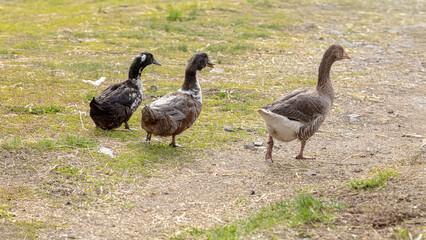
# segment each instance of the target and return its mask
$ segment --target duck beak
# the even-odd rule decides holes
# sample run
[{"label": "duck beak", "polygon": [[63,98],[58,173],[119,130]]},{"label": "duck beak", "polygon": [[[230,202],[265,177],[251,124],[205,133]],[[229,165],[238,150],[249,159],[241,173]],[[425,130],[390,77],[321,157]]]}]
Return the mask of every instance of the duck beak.
[{"label": "duck beak", "polygon": [[342,58],[343,59],[351,59],[351,58],[345,51]]},{"label": "duck beak", "polygon": [[162,66],[162,64],[161,64],[156,60],[154,58],[152,63],[157,65]]},{"label": "duck beak", "polygon": [[209,60],[207,64],[208,67],[214,68],[214,66],[215,64]]}]

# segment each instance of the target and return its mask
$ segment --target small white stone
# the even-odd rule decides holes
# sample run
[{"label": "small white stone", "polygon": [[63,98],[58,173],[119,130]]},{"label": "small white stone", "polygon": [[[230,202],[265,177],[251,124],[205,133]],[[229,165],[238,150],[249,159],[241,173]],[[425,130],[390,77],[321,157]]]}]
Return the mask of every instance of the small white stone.
[{"label": "small white stone", "polygon": [[212,68],[214,69],[210,70],[210,73],[215,74],[222,74],[226,71],[224,69],[218,68]]},{"label": "small white stone", "polygon": [[107,155],[111,157],[112,158],[114,158],[114,155],[112,149],[104,147],[102,147],[97,151],[100,153],[106,154]]}]

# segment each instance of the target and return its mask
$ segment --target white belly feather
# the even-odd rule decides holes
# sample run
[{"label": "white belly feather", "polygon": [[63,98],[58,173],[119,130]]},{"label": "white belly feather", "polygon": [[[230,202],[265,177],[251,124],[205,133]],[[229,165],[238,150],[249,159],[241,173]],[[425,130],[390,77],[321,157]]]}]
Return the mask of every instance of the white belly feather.
[{"label": "white belly feather", "polygon": [[265,109],[259,109],[258,112],[265,120],[268,133],[270,135],[274,138],[281,141],[288,142],[293,140],[297,138],[297,133],[299,132],[299,128],[303,125],[300,122],[288,119],[287,117],[277,114]]}]

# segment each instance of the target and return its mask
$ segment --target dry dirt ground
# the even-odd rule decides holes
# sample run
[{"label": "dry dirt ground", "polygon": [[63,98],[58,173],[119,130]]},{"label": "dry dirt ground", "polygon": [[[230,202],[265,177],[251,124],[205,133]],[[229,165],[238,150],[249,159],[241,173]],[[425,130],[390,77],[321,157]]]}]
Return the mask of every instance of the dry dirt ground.
[{"label": "dry dirt ground", "polygon": [[[113,190],[99,188],[100,194],[113,196],[122,200],[120,205],[110,204],[100,198],[90,204],[75,206],[69,202],[48,201],[36,194],[30,198],[18,198],[10,211],[21,220],[38,218],[45,225],[38,230],[38,238],[46,239],[167,239],[187,227],[196,227],[206,229],[232,222],[271,203],[290,198],[300,189],[326,199],[333,199],[346,204],[345,208],[336,212],[337,220],[333,227],[300,227],[314,239],[391,239],[394,229],[407,229],[413,236],[426,235],[425,172],[425,139],[416,135],[426,136],[425,85],[426,62],[424,34],[426,27],[424,22],[395,29],[389,26],[374,31],[390,32],[386,43],[374,42],[342,43],[347,49],[358,48],[356,52],[348,51],[354,60],[344,63],[346,72],[364,71],[363,77],[353,79],[357,82],[353,85],[334,83],[337,95],[335,106],[319,132],[307,143],[306,154],[316,156],[314,160],[299,161],[292,158],[299,151],[299,142],[277,143],[274,152],[275,163],[268,163],[264,161],[265,148],[244,149],[244,144],[253,145],[251,141],[242,140],[235,143],[234,149],[222,150],[208,149],[181,166],[175,167],[163,167],[159,173],[150,178],[136,178],[135,184],[118,184]],[[10,150],[0,149],[0,180],[2,185],[13,187],[17,181],[23,187],[15,191],[21,192],[38,187],[49,189],[52,198],[64,196],[80,196],[79,186],[73,185],[72,181],[65,182],[46,181],[51,166],[44,159],[55,157],[70,162],[88,161],[77,151],[55,156],[50,152],[41,153],[37,150]],[[361,179],[370,177],[370,169],[395,167],[401,175],[390,180],[385,191],[352,191],[346,185],[353,178]],[[290,239],[307,237],[300,235],[300,228],[290,228],[285,225],[278,226],[250,235],[251,239]],[[19,231],[14,224],[0,219],[1,239],[15,239]],[[259,141],[266,142],[266,136],[253,131]],[[314,171],[317,175],[310,175],[305,173]]]}]

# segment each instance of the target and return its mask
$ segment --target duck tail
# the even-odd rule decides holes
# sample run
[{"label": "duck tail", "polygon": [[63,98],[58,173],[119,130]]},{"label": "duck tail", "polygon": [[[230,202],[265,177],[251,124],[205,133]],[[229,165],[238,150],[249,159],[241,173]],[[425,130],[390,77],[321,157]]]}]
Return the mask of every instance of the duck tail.
[{"label": "duck tail", "polygon": [[157,119],[156,119],[154,114],[152,110],[149,106],[145,105],[142,109],[142,119],[143,121],[153,123],[151,122],[156,122]]},{"label": "duck tail", "polygon": [[92,111],[101,112],[105,112],[108,110],[104,108],[106,107],[104,106],[98,102],[95,98],[94,96],[93,98],[89,105],[90,105],[90,107]]}]

